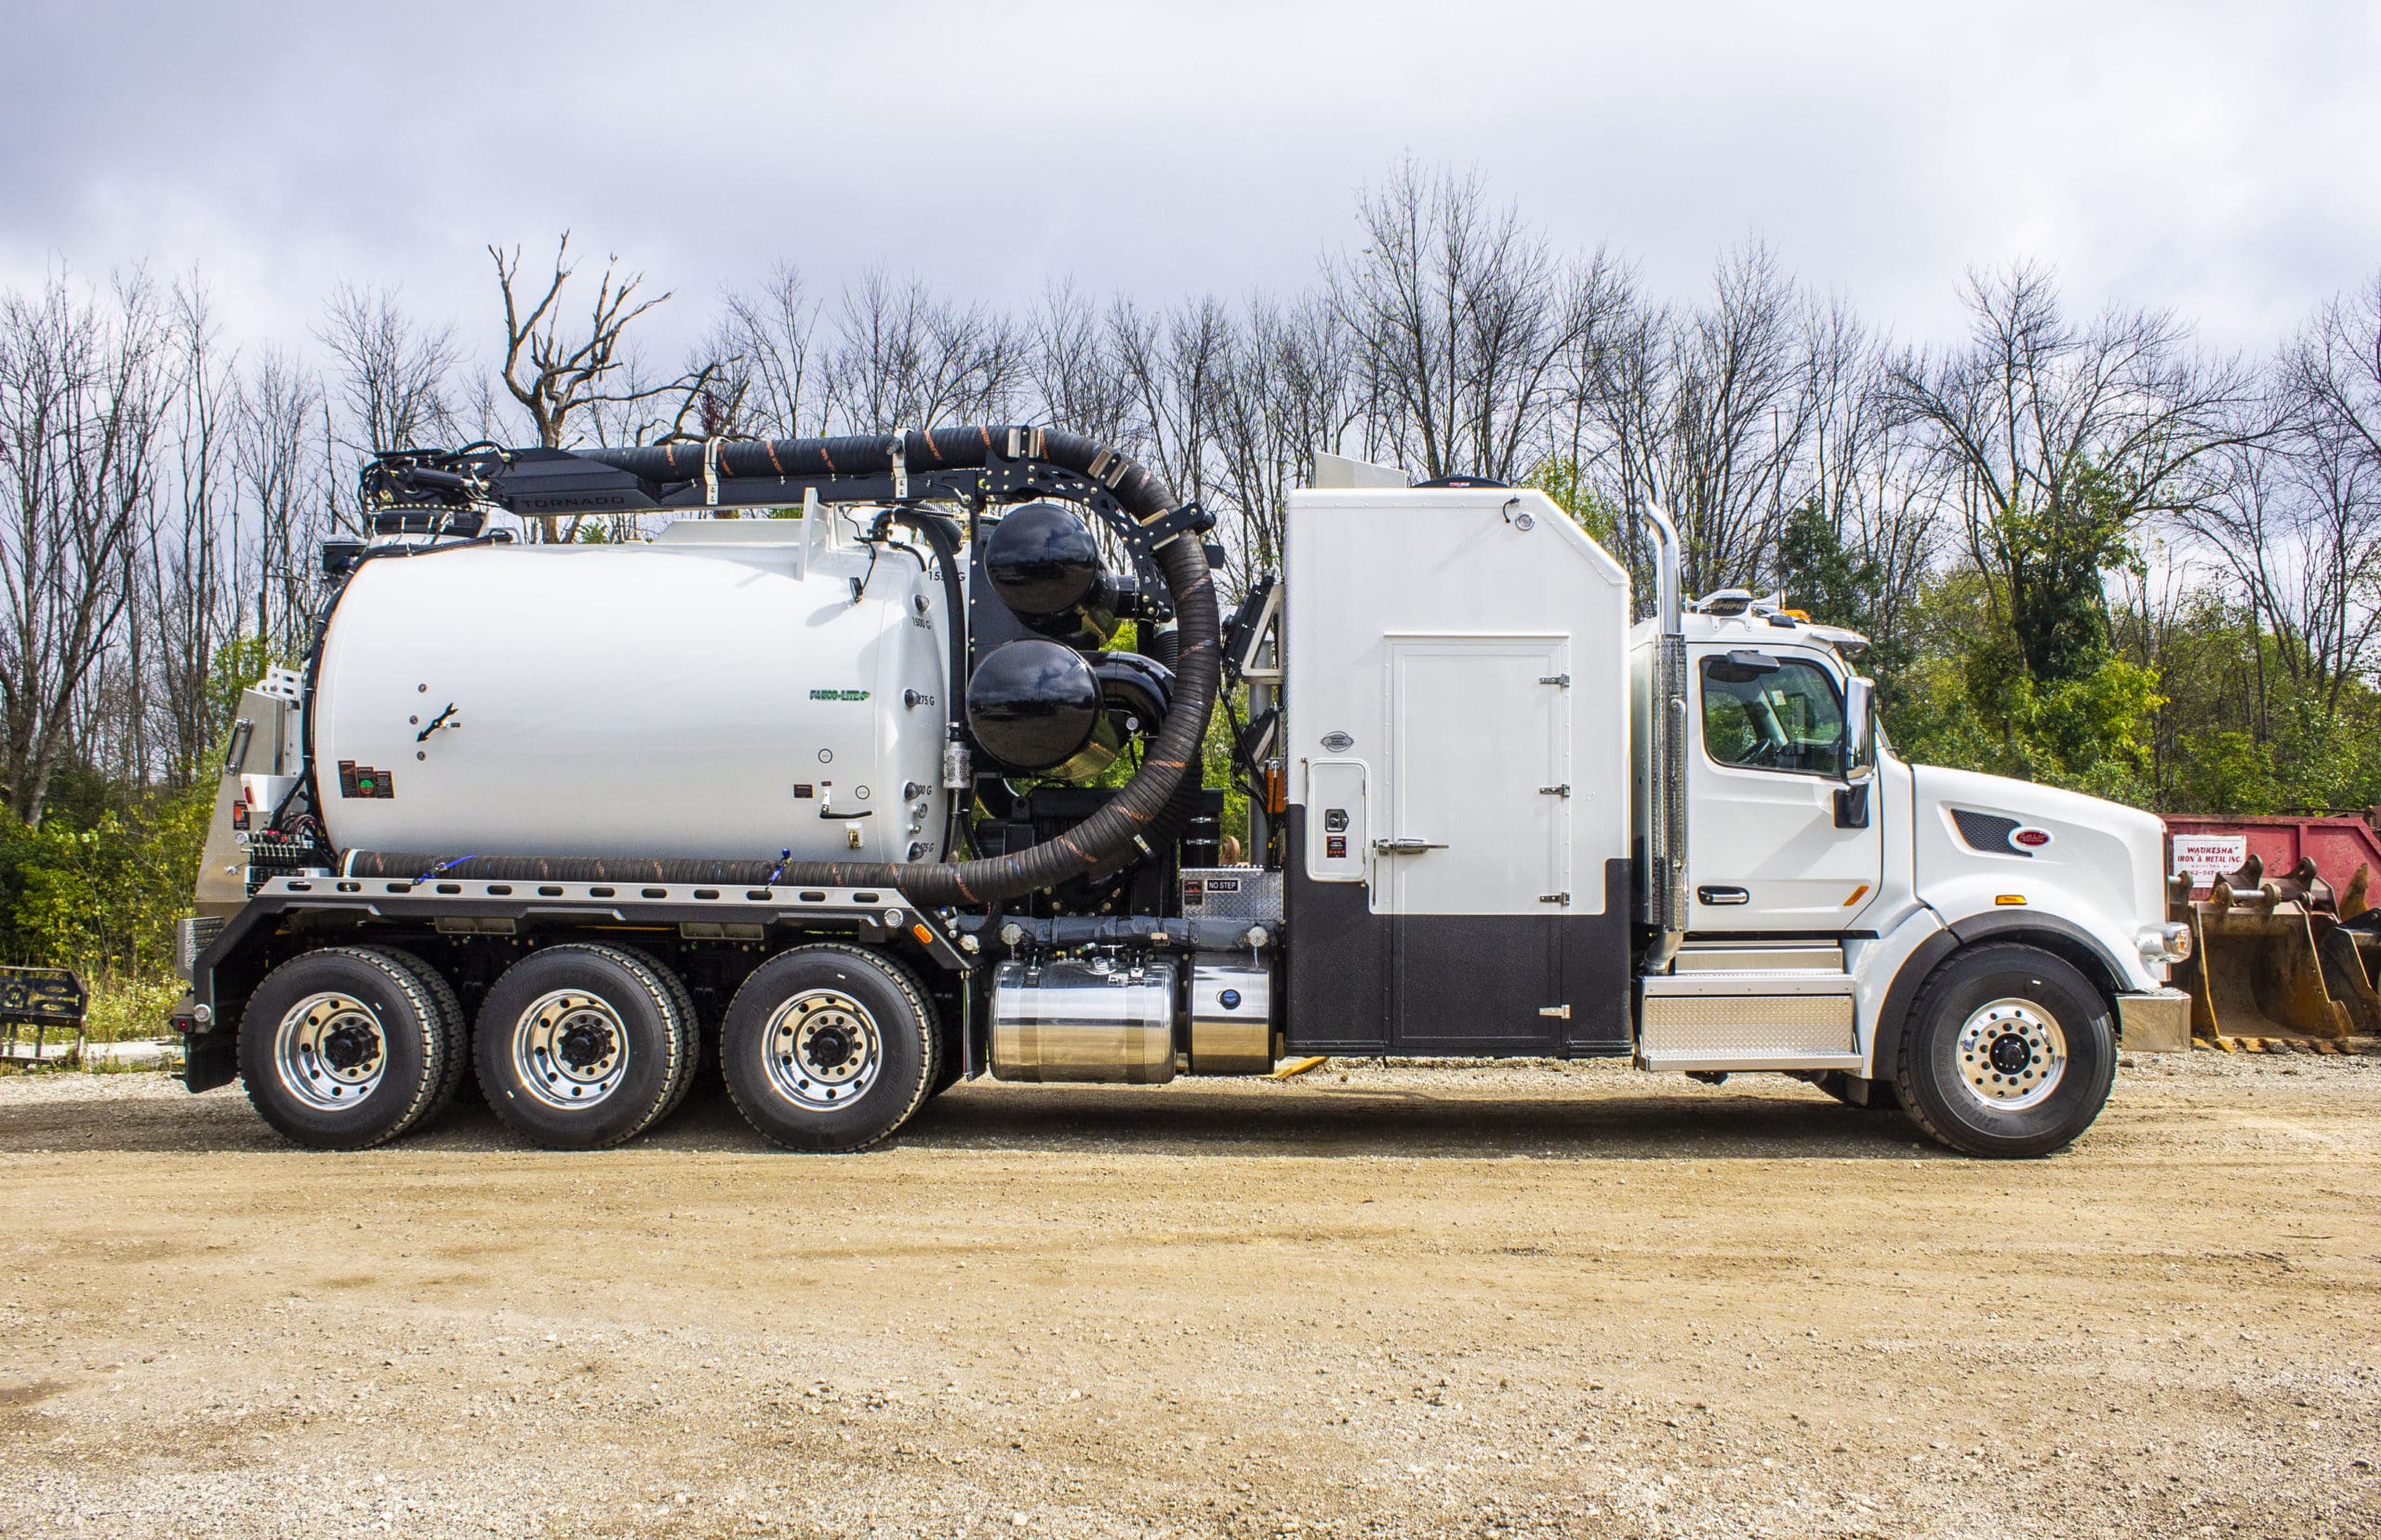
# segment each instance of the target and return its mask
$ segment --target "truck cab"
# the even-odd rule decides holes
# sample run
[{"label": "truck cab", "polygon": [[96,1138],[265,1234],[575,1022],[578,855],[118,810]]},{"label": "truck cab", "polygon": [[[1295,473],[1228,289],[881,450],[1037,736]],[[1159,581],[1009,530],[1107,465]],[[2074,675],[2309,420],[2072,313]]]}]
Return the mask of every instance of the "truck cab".
[{"label": "truck cab", "polygon": [[[2179,1047],[2187,1037],[2185,997],[2165,986],[2188,933],[2163,921],[2163,825],[2151,814],[2052,787],[1906,762],[1874,718],[1870,688],[1856,670],[1866,641],[1737,591],[1697,602],[1681,617],[1687,661],[1688,927],[1667,975],[1648,976],[1644,1057],[1655,1067],[1681,1067],[1741,1049],[1718,1020],[1765,1014],[1774,1025],[1767,1067],[1820,1070],[1842,1094],[1882,1101],[1902,1069],[1903,1037],[1925,980],[1964,952],[1995,944],[2005,961],[2021,947],[2069,970],[2115,1013],[2120,1035],[2141,1047]],[[2076,1062],[2068,1032],[2042,1013],[2013,1002],[1952,1033],[1962,1082],[1976,1098],[2026,1111],[2052,1101]],[[1764,993],[1794,985],[1803,1004]]]}]

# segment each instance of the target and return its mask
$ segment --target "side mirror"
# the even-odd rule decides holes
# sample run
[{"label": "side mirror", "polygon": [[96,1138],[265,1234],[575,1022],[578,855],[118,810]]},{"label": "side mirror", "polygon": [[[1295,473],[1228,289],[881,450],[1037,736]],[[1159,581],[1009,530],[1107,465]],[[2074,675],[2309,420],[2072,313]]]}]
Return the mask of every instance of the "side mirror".
[{"label": "side mirror", "polygon": [[1856,676],[1847,682],[1845,700],[1845,740],[1842,776],[1847,784],[1865,782],[1874,775],[1877,762],[1873,681]]}]

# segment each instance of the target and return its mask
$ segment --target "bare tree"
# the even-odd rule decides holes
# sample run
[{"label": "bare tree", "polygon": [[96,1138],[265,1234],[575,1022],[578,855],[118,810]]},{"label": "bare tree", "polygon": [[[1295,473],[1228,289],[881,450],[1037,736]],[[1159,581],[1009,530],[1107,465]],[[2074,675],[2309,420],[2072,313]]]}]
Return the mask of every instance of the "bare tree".
[{"label": "bare tree", "polygon": [[1542,238],[1523,224],[1515,208],[1490,209],[1478,176],[1430,175],[1409,160],[1360,202],[1359,217],[1365,245],[1329,269],[1330,288],[1339,315],[1358,341],[1360,362],[1397,452],[1430,477],[1467,472],[1510,481],[1519,474],[1557,402],[1557,363],[1598,316],[1583,297],[1601,290],[1568,277]]},{"label": "bare tree", "polygon": [[1764,572],[1781,516],[1801,494],[1796,480],[1813,408],[1799,290],[1766,247],[1755,242],[1724,258],[1715,272],[1710,302],[1688,312],[1643,305],[1610,327],[1614,343],[1603,352],[1605,374],[1592,409],[1603,421],[1622,503],[1650,498],[1666,506],[1677,521],[1685,543],[1685,579],[1691,591],[1757,582]]},{"label": "bare tree", "polygon": [[1882,643],[1900,639],[1904,620],[1935,562],[1940,543],[1940,484],[1916,431],[1895,418],[1887,388],[1891,356],[1889,345],[1870,333],[1841,298],[1810,306],[1803,323],[1802,392],[1808,405],[1796,505],[1818,511],[1857,566],[1870,576],[1865,618]]},{"label": "bare tree", "polygon": [[[242,631],[242,592],[237,575],[241,546],[233,455],[237,381],[232,359],[223,355],[207,296],[195,277],[173,289],[166,316],[167,352],[174,390],[169,429],[176,454],[171,496],[151,504],[136,558],[136,599],[128,611],[126,641],[132,685],[147,695],[157,723],[157,764],[169,787],[188,786],[219,726],[213,719],[211,685],[220,647]],[[136,730],[146,730],[145,711],[136,721]]]},{"label": "bare tree", "polygon": [[2360,291],[2328,302],[2282,352],[2282,386],[2296,410],[2296,423],[2303,433],[2330,443],[2335,455],[2381,470],[2381,273],[2376,273]]},{"label": "bare tree", "polygon": [[964,307],[938,300],[917,277],[899,278],[879,266],[843,291],[836,320],[837,340],[828,362],[826,383],[834,416],[847,431],[862,433],[998,419],[1010,414],[1026,378],[1030,348],[1023,333],[1005,317],[981,305]]},{"label": "bare tree", "polygon": [[462,436],[450,394],[461,358],[451,326],[435,328],[417,325],[405,312],[394,288],[360,289],[342,283],[332,290],[317,337],[339,365],[338,405],[345,410],[346,427],[340,437],[343,447],[357,455],[454,441]]},{"label": "bare tree", "polygon": [[704,361],[714,364],[713,387],[721,406],[717,418],[722,431],[762,437],[795,437],[825,431],[829,401],[821,374],[818,331],[818,305],[808,297],[798,269],[781,261],[756,293],[728,295],[722,318],[703,348]]},{"label": "bare tree", "polygon": [[[2217,490],[2195,502],[2185,516],[2260,628],[2273,637],[2272,660],[2293,682],[2308,689],[2326,715],[2337,715],[2349,684],[2371,674],[2376,639],[2381,637],[2381,463],[2361,454],[2353,438],[2310,430],[2274,448],[2255,445],[2232,447],[2221,457],[2225,475]],[[2263,689],[2255,707],[2263,726]]]},{"label": "bare tree", "polygon": [[1184,499],[1204,499],[1207,494],[1219,398],[1231,370],[1235,330],[1229,313],[1214,297],[1184,301],[1164,312],[1146,312],[1127,299],[1113,302],[1107,320],[1108,344],[1130,406],[1124,440]]},{"label": "bare tree", "polygon": [[1108,443],[1124,444],[1134,414],[1134,392],[1112,349],[1098,307],[1068,278],[1048,285],[1029,324],[1031,345],[1025,378],[1043,419]]},{"label": "bare tree", "polygon": [[2117,558],[2123,535],[2144,514],[2186,512],[2205,503],[2217,485],[2216,458],[2227,447],[2260,442],[2275,430],[2255,375],[2235,361],[2205,359],[2191,349],[2188,328],[2168,312],[2110,311],[2084,326],[2067,320],[2046,270],[2023,265],[2000,274],[1971,274],[1967,296],[1972,332],[1964,348],[1908,356],[1895,365],[1891,385],[1899,417],[1923,427],[1964,517],[1970,557],[1996,577],[2015,637],[2035,678],[2066,679],[2088,669],[2105,636],[2101,570]]},{"label": "bare tree", "polygon": [[1251,301],[1230,352],[1229,365],[1212,405],[1218,511],[1235,564],[1233,588],[1244,591],[1256,573],[1277,568],[1281,559],[1288,493],[1310,473],[1317,452],[1337,452],[1360,412],[1353,365],[1354,341],[1325,299],[1310,295],[1285,307],[1260,298]]},{"label": "bare tree", "polygon": [[92,299],[76,300],[63,277],[52,277],[38,293],[0,297],[0,776],[9,809],[27,823],[37,823],[81,708],[131,593],[126,578],[156,480],[155,453],[170,384],[164,358],[164,323],[153,289],[138,272],[115,285],[104,312]]},{"label": "bare tree", "polygon": [[607,259],[582,332],[564,335],[560,299],[575,271],[568,257],[568,232],[559,237],[552,272],[543,292],[529,301],[529,291],[516,287],[522,271],[520,250],[489,246],[504,304],[506,346],[500,375],[504,385],[528,416],[539,446],[564,447],[579,417],[594,404],[632,401],[664,389],[615,391],[615,377],[627,362],[620,350],[629,325],[671,297],[669,293],[638,300],[642,274],[620,275],[617,258]]},{"label": "bare tree", "polygon": [[[640,300],[643,274],[621,274],[617,257],[607,258],[582,329],[565,332],[561,297],[576,271],[568,255],[569,232],[559,237],[551,274],[535,299],[521,285],[521,250],[489,246],[503,300],[506,343],[499,378],[527,416],[540,447],[564,447],[584,421],[593,427],[600,414],[638,411],[658,398],[676,397],[672,433],[697,407],[712,376],[709,365],[664,382],[645,383],[624,344],[628,330],[638,319],[672,297],[668,292]],[[579,520],[562,532],[553,517],[543,517],[533,525],[546,540],[577,538]],[[606,415],[603,424],[618,431],[619,422]],[[634,424],[639,430],[655,426],[646,418]]]},{"label": "bare tree", "polygon": [[310,424],[323,407],[320,382],[291,357],[269,347],[261,349],[239,392],[233,464],[244,499],[253,511],[257,529],[257,566],[253,576],[258,631],[275,654],[292,657],[305,648],[319,586],[314,552],[320,540],[331,532],[331,501],[325,476],[328,469],[312,437]]}]

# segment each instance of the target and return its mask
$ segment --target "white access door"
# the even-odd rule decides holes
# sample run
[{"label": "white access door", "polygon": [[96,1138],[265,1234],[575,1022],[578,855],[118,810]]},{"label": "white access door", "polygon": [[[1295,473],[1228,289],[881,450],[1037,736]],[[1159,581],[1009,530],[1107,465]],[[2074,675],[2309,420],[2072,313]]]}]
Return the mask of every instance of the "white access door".
[{"label": "white access door", "polygon": [[1390,804],[1388,835],[1375,843],[1376,889],[1396,915],[1559,915],[1567,883],[1568,799],[1564,792],[1568,647],[1565,639],[1518,635],[1390,639]]},{"label": "white access door", "polygon": [[1390,638],[1389,705],[1390,731],[1387,833],[1373,844],[1376,903],[1390,912],[1390,1043],[1395,1051],[1420,1054],[1548,1052],[1563,1029],[1560,1009],[1568,843],[1566,641],[1556,637],[1493,636]]},{"label": "white access door", "polygon": [[1882,872],[1882,822],[1871,806],[1864,827],[1839,828],[1836,809],[1843,749],[1841,682],[1819,659],[1793,653],[1712,649],[1692,657],[1694,739],[1688,754],[1690,930],[1696,932],[1840,934],[1854,929],[1862,911],[1875,899]]}]

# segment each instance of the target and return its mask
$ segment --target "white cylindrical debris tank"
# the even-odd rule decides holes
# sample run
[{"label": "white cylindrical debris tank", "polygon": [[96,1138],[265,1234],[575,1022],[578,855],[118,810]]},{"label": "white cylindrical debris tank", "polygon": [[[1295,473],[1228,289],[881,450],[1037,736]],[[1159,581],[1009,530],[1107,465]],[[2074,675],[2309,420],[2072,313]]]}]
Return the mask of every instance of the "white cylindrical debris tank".
[{"label": "white cylindrical debris tank", "polygon": [[908,549],[805,548],[797,520],[679,524],[653,544],[463,547],[372,557],[355,571],[329,618],[313,702],[313,763],[327,835],[338,848],[479,856],[602,856],[663,858],[933,860],[943,858],[948,804],[939,786],[947,710],[948,618],[940,580]]}]

